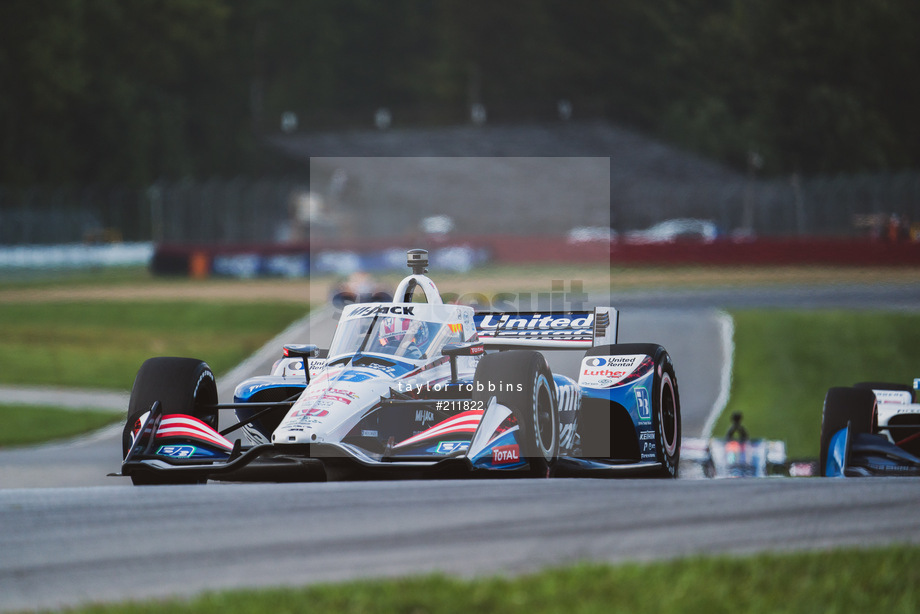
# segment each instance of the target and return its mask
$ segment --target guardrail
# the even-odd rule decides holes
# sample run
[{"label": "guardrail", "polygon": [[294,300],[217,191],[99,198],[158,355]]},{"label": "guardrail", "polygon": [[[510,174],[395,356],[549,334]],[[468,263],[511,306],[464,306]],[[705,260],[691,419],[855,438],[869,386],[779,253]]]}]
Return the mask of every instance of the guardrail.
[{"label": "guardrail", "polygon": [[789,239],[759,239],[744,241],[719,240],[711,242],[636,243],[595,241],[576,243],[553,237],[492,236],[460,239],[435,244],[421,240],[361,242],[318,242],[299,244],[246,244],[213,246],[204,244],[169,244],[157,246],[151,265],[155,273],[205,277],[210,275],[240,277],[273,276],[298,277],[319,273],[347,274],[356,271],[377,272],[387,270],[400,271],[405,268],[405,253],[408,248],[421,247],[431,250],[433,269],[462,272],[486,263],[501,264],[590,264],[607,263],[611,266],[670,266],[693,265],[718,266],[760,266],[813,265],[836,266],[920,266],[920,243],[889,243],[858,239],[799,238]]},{"label": "guardrail", "polygon": [[8,247],[0,246],[0,269],[21,269],[25,270],[44,269],[70,269],[93,268],[113,266],[148,266],[156,250],[152,242],[136,242],[134,243],[116,243],[96,245],[76,244],[46,245],[23,245]]}]

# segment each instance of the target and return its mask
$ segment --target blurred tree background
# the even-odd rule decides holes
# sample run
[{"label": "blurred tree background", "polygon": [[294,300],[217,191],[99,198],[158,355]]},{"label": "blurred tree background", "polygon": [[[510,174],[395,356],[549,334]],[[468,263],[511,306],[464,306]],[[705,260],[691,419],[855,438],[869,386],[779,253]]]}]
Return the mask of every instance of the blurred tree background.
[{"label": "blurred tree background", "polygon": [[560,99],[570,100],[576,117],[602,117],[744,170],[753,151],[762,154],[767,175],[793,172],[813,174],[920,168],[920,86],[914,72],[920,53],[920,1],[904,0],[438,0],[6,0],[0,4],[0,185],[95,183],[142,185],[153,180],[264,172],[276,165],[259,138],[277,129],[282,112],[297,112],[301,129],[370,128],[375,108],[393,109],[393,127],[468,122],[470,104],[485,104],[491,121],[546,120]]}]

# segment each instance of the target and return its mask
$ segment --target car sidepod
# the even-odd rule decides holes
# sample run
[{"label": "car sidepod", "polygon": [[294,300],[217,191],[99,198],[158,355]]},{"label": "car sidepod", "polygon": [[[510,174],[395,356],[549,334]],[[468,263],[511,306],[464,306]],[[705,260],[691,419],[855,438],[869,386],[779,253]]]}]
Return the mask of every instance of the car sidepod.
[{"label": "car sidepod", "polygon": [[674,368],[668,353],[660,346],[652,344],[618,344],[593,348],[587,352],[580,367],[578,383],[582,396],[578,430],[581,442],[581,456],[598,462],[605,461],[617,466],[632,466],[663,477],[676,477],[679,461],[681,429],[679,398]]}]

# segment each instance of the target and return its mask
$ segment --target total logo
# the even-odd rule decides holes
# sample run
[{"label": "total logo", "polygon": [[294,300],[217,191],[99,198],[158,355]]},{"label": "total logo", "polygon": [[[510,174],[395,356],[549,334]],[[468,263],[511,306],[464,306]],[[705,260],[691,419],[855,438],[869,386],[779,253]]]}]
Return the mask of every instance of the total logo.
[{"label": "total logo", "polygon": [[520,461],[520,450],[519,445],[516,444],[494,447],[493,450],[493,455],[492,462],[496,465],[516,463]]}]

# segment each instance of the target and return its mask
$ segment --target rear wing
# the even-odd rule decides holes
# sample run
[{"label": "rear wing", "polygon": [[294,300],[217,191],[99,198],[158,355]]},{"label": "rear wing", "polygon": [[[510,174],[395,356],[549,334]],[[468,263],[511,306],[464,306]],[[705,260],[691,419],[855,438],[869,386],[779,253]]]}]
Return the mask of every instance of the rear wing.
[{"label": "rear wing", "polygon": [[486,347],[499,348],[509,348],[526,347],[549,350],[566,349],[585,349],[602,345],[615,344],[617,339],[618,311],[611,307],[596,307],[592,311],[562,312],[478,312],[473,316],[479,339]]}]

